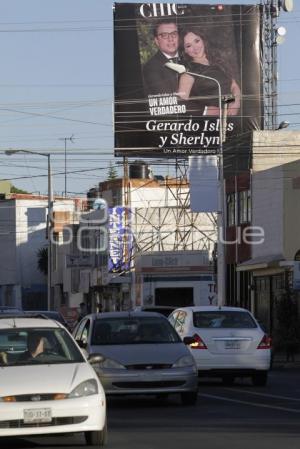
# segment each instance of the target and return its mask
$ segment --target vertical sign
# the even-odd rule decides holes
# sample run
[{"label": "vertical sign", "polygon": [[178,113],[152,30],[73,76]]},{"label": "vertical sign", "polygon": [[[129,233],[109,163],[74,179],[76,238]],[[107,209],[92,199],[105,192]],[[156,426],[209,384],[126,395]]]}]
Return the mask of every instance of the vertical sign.
[{"label": "vertical sign", "polygon": [[117,206],[109,209],[109,272],[116,273],[129,270],[132,248],[132,236],[129,225],[131,218],[131,210],[127,208],[119,206]]}]

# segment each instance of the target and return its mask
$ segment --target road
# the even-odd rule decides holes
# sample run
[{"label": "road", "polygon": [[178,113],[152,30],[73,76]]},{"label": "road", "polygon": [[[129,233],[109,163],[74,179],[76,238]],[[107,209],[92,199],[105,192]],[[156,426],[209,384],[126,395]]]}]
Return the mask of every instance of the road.
[{"label": "road", "polygon": [[[265,388],[253,387],[249,380],[240,380],[232,387],[223,387],[219,380],[208,381],[202,380],[200,383],[198,404],[194,407],[183,407],[175,396],[165,401],[158,401],[151,397],[125,397],[108,399],[108,410],[109,440],[107,445],[108,449],[226,449],[266,449],[300,449],[300,369],[271,371],[269,385]],[[79,434],[70,436],[21,439],[6,439],[1,442],[1,447],[15,449],[61,448],[65,447],[86,448],[83,437]]]}]

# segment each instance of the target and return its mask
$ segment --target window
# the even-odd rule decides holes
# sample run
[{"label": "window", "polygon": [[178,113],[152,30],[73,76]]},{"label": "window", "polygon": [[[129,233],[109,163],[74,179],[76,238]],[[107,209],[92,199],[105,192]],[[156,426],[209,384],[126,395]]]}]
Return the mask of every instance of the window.
[{"label": "window", "polygon": [[183,311],[179,311],[175,325],[175,328],[177,332],[183,332],[184,328],[185,321],[187,316],[187,313]]},{"label": "window", "polygon": [[175,325],[175,323],[178,313],[178,312],[175,312],[171,314],[168,319],[171,324],[174,328]]},{"label": "window", "polygon": [[119,187],[118,189],[112,189],[112,206],[117,206],[122,204],[122,191]]},{"label": "window", "polygon": [[59,241],[59,237],[58,233],[53,233],[52,239],[53,238],[52,252],[52,269],[53,271],[57,271],[58,267],[58,259]]},{"label": "window", "polygon": [[90,325],[90,321],[88,320],[87,319],[86,325],[84,327],[81,337],[81,341],[85,344],[89,343],[88,342],[88,338]]},{"label": "window", "polygon": [[86,249],[90,249],[90,239],[89,230],[86,230],[86,229],[82,231],[81,236],[81,247],[83,250]]},{"label": "window", "polygon": [[109,318],[102,318],[95,320],[93,327],[91,345],[124,345],[133,344],[156,343],[177,343],[181,342],[180,338],[166,319],[162,317],[160,318],[150,316],[148,317],[137,317],[139,316],[130,318],[124,317],[117,318],[113,317]]},{"label": "window", "polygon": [[256,328],[257,326],[250,314],[246,312],[218,311],[216,312],[209,311],[205,312],[193,312],[193,321],[194,327],[201,328],[235,328],[244,329]]},{"label": "window", "polygon": [[250,190],[247,190],[239,192],[239,223],[247,223],[251,221],[251,201]]},{"label": "window", "polygon": [[78,328],[75,331],[75,340],[78,341],[81,339],[82,332],[84,327],[85,327],[86,323],[86,320],[83,320],[80,324]]},{"label": "window", "polygon": [[227,195],[227,226],[234,226],[236,223],[235,217],[236,205],[236,197],[235,193],[232,193]]}]

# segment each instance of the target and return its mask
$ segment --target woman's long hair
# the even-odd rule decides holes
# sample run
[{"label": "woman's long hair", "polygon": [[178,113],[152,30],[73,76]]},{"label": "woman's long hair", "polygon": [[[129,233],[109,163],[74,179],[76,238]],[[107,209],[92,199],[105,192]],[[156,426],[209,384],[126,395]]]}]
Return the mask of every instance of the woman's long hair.
[{"label": "woman's long hair", "polygon": [[233,70],[229,63],[223,58],[221,51],[217,48],[211,45],[210,41],[206,33],[202,28],[195,26],[191,26],[180,29],[180,45],[179,49],[182,59],[186,61],[188,65],[192,62],[192,58],[185,52],[184,47],[184,38],[188,33],[192,33],[200,37],[204,44],[205,52],[209,65],[217,66],[231,78],[234,78],[233,74]]}]

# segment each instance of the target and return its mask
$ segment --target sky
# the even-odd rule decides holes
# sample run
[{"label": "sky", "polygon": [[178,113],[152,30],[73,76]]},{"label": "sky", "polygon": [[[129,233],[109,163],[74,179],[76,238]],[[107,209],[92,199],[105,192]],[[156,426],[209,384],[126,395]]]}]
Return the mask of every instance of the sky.
[{"label": "sky", "polygon": [[[0,5],[1,16],[0,23],[1,38],[0,43],[1,60],[0,81],[0,179],[8,179],[17,187],[33,193],[47,193],[47,159],[39,155],[25,154],[5,155],[6,150],[25,150],[50,153],[54,194],[64,193],[66,180],[68,194],[74,196],[84,196],[88,190],[107,178],[109,164],[113,164],[122,176],[121,159],[113,156],[113,1],[106,0],[1,0]],[[289,130],[300,129],[300,71],[299,44],[300,0],[295,0],[293,13],[281,12],[278,23],[287,29],[285,42],[278,46],[278,64],[279,112],[278,121],[286,120],[290,122]],[[259,1],[215,1],[189,0],[191,4],[255,4]],[[135,3],[131,1],[119,0],[119,3]],[[65,144],[67,157],[65,162]]]}]

